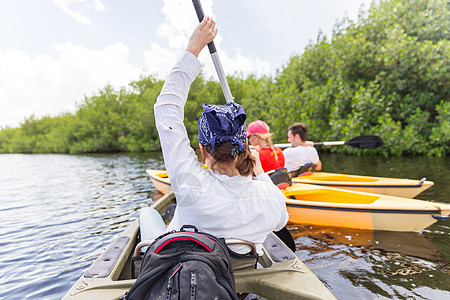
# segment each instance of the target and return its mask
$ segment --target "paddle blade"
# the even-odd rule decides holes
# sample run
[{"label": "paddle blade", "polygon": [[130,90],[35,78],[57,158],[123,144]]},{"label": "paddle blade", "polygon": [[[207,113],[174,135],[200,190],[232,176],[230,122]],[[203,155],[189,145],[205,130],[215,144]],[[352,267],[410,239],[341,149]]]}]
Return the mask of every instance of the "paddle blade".
[{"label": "paddle blade", "polygon": [[365,135],[363,136],[358,136],[353,138],[348,141],[345,142],[345,144],[354,147],[364,149],[374,149],[379,147],[383,145],[384,143],[382,139],[378,136],[372,135]]}]

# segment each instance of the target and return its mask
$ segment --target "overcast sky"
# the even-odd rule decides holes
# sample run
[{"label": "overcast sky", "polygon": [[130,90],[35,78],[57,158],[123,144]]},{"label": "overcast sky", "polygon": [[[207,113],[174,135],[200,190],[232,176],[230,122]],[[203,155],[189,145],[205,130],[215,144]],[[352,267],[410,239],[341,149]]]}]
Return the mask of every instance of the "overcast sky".
[{"label": "overcast sky", "polygon": [[[190,35],[198,22],[191,0],[11,0],[0,2],[0,127],[8,126],[16,127],[33,113],[38,118],[47,115],[54,116],[63,112],[76,112],[76,105],[110,84],[117,90],[143,75],[153,75],[163,80],[179,55],[184,49]],[[292,55],[301,54],[308,43],[316,38],[320,29],[328,38],[336,21],[346,17],[356,20],[361,6],[366,11],[370,5],[371,0],[217,0],[202,0],[205,14],[214,16],[219,32],[215,42],[226,75],[241,74],[245,76],[251,73],[259,75],[266,74],[272,75],[286,63]],[[204,66],[203,73],[217,79],[208,51],[204,50],[199,57]]]}]

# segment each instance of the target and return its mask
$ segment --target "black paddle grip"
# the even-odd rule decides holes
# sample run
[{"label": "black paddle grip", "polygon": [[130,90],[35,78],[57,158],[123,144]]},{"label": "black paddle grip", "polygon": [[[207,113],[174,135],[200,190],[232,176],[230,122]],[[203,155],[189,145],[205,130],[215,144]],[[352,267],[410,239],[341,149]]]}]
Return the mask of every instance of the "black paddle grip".
[{"label": "black paddle grip", "polygon": [[[200,0],[192,0],[192,2],[196,11],[197,16],[200,23],[203,20],[204,16],[204,14]],[[212,54],[216,52],[216,49],[213,41],[208,44],[209,52]]]}]

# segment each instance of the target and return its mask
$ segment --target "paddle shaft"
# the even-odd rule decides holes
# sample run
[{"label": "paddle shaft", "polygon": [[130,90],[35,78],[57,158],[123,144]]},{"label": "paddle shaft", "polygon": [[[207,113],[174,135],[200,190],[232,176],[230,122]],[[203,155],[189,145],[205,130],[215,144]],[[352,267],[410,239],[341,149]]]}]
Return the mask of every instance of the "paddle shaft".
[{"label": "paddle shaft", "polygon": [[[365,149],[374,149],[379,147],[385,144],[379,136],[371,135],[364,135],[362,136],[358,136],[351,139],[347,141],[341,141],[319,142],[314,142],[314,146],[322,145],[326,146],[343,145],[347,145],[358,148]],[[275,144],[275,146],[282,148],[292,147],[291,143],[285,143],[281,144]]]},{"label": "paddle shaft", "polygon": [[331,141],[329,142],[314,142],[314,145],[323,145],[327,146],[340,145],[344,145],[347,143],[344,141]]},{"label": "paddle shaft", "polygon": [[[208,44],[209,51],[211,55],[213,62],[215,68],[218,75],[219,79],[226,101],[227,102],[234,102],[230,89],[219,58],[214,42],[213,41]],[[199,22],[203,21],[204,13],[201,5],[200,0],[192,0]]]},{"label": "paddle shaft", "polygon": [[[314,142],[314,146],[319,145],[331,146],[334,145],[344,145],[346,144],[345,141],[331,141],[329,142]],[[279,144],[275,144],[275,146],[281,148],[286,148],[291,147],[293,146],[289,143],[283,143]]]}]

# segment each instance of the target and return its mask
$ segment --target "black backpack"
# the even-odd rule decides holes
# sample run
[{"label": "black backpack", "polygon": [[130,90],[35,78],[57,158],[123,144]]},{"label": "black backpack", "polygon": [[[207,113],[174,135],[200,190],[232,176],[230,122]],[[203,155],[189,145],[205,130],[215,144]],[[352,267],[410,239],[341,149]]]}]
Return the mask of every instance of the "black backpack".
[{"label": "black backpack", "polygon": [[[234,276],[228,251],[224,239],[220,239],[210,234],[198,232],[195,226],[185,225],[180,230],[163,234],[150,245],[145,254],[142,261],[140,274],[132,287],[123,298],[128,300],[141,299],[187,299],[191,300],[198,299],[238,299],[235,290]],[[185,231],[186,227],[195,231]]]}]

